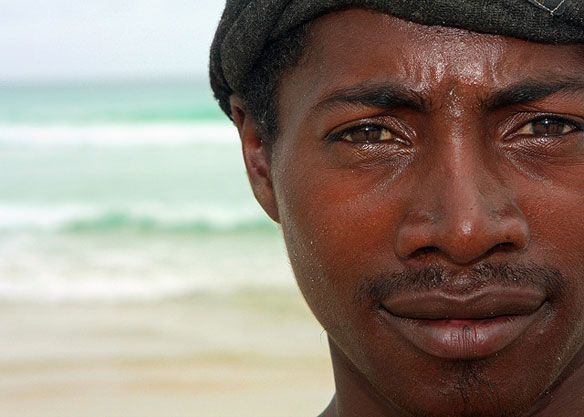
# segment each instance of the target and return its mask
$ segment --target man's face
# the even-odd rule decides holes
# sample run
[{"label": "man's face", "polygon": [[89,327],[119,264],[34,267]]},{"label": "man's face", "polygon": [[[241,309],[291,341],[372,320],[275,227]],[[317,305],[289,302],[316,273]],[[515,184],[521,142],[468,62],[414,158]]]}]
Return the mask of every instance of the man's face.
[{"label": "man's face", "polygon": [[281,132],[273,149],[270,170],[274,198],[295,275],[308,304],[329,335],[339,395],[351,395],[363,415],[389,415],[444,416],[512,416],[529,408],[544,391],[574,367],[584,339],[584,74],[582,47],[542,45],[508,38],[413,24],[379,13],[351,10],[328,15],[314,22],[303,62],[284,76],[279,91]]}]

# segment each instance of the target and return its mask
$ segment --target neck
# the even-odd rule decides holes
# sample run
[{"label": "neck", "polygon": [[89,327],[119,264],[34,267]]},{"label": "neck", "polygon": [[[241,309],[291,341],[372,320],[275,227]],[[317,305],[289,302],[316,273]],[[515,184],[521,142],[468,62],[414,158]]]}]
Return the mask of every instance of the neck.
[{"label": "neck", "polygon": [[328,407],[319,417],[412,417],[405,413],[381,396],[378,392],[355,367],[340,349],[336,345],[329,337],[329,342],[335,379],[336,393]]}]

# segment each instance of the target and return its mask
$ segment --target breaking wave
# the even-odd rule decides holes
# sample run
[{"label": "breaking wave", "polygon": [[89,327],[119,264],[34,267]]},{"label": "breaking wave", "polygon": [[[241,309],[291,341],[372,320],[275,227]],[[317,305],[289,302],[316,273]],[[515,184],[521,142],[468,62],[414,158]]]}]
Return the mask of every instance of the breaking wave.
[{"label": "breaking wave", "polygon": [[201,121],[194,123],[183,123],[175,122],[134,124],[124,123],[119,124],[111,123],[82,125],[68,124],[39,125],[25,124],[0,123],[0,145],[4,147],[9,146],[85,146],[96,146],[100,147],[109,146],[125,147],[130,146],[159,145],[177,145],[202,142],[223,143],[237,143],[237,133],[235,127],[228,122]]},{"label": "breaking wave", "polygon": [[0,206],[0,231],[41,231],[79,233],[92,233],[126,231],[145,233],[183,233],[188,234],[221,233],[270,232],[278,230],[265,214],[255,206],[243,207],[235,207],[230,210],[224,207],[202,206],[182,207],[176,208],[137,205],[129,208],[113,207],[70,206],[45,207],[31,206]]}]

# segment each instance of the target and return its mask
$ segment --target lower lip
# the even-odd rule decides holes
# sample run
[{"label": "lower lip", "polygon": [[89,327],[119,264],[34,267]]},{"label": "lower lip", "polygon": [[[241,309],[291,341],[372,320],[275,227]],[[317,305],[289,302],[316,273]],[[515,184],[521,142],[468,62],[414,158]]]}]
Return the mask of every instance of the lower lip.
[{"label": "lower lip", "polygon": [[524,333],[527,329],[537,318],[539,310],[529,315],[507,316],[501,316],[489,319],[471,320],[461,319],[451,320],[441,319],[435,320],[400,318],[384,310],[385,315],[393,326],[405,339],[418,348],[428,354],[442,359],[461,360],[470,360],[488,357],[504,349]]}]

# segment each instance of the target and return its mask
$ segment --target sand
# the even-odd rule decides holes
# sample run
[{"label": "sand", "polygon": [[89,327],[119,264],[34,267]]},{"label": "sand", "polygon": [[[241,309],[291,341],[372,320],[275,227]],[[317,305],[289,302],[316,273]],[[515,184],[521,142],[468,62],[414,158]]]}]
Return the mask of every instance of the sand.
[{"label": "sand", "polygon": [[316,416],[327,404],[334,390],[326,337],[297,292],[284,290],[251,290],[235,294],[215,295],[198,295],[178,300],[132,304],[80,303],[73,304],[3,303],[0,307],[0,417],[105,417],[194,416],[207,417]]}]

